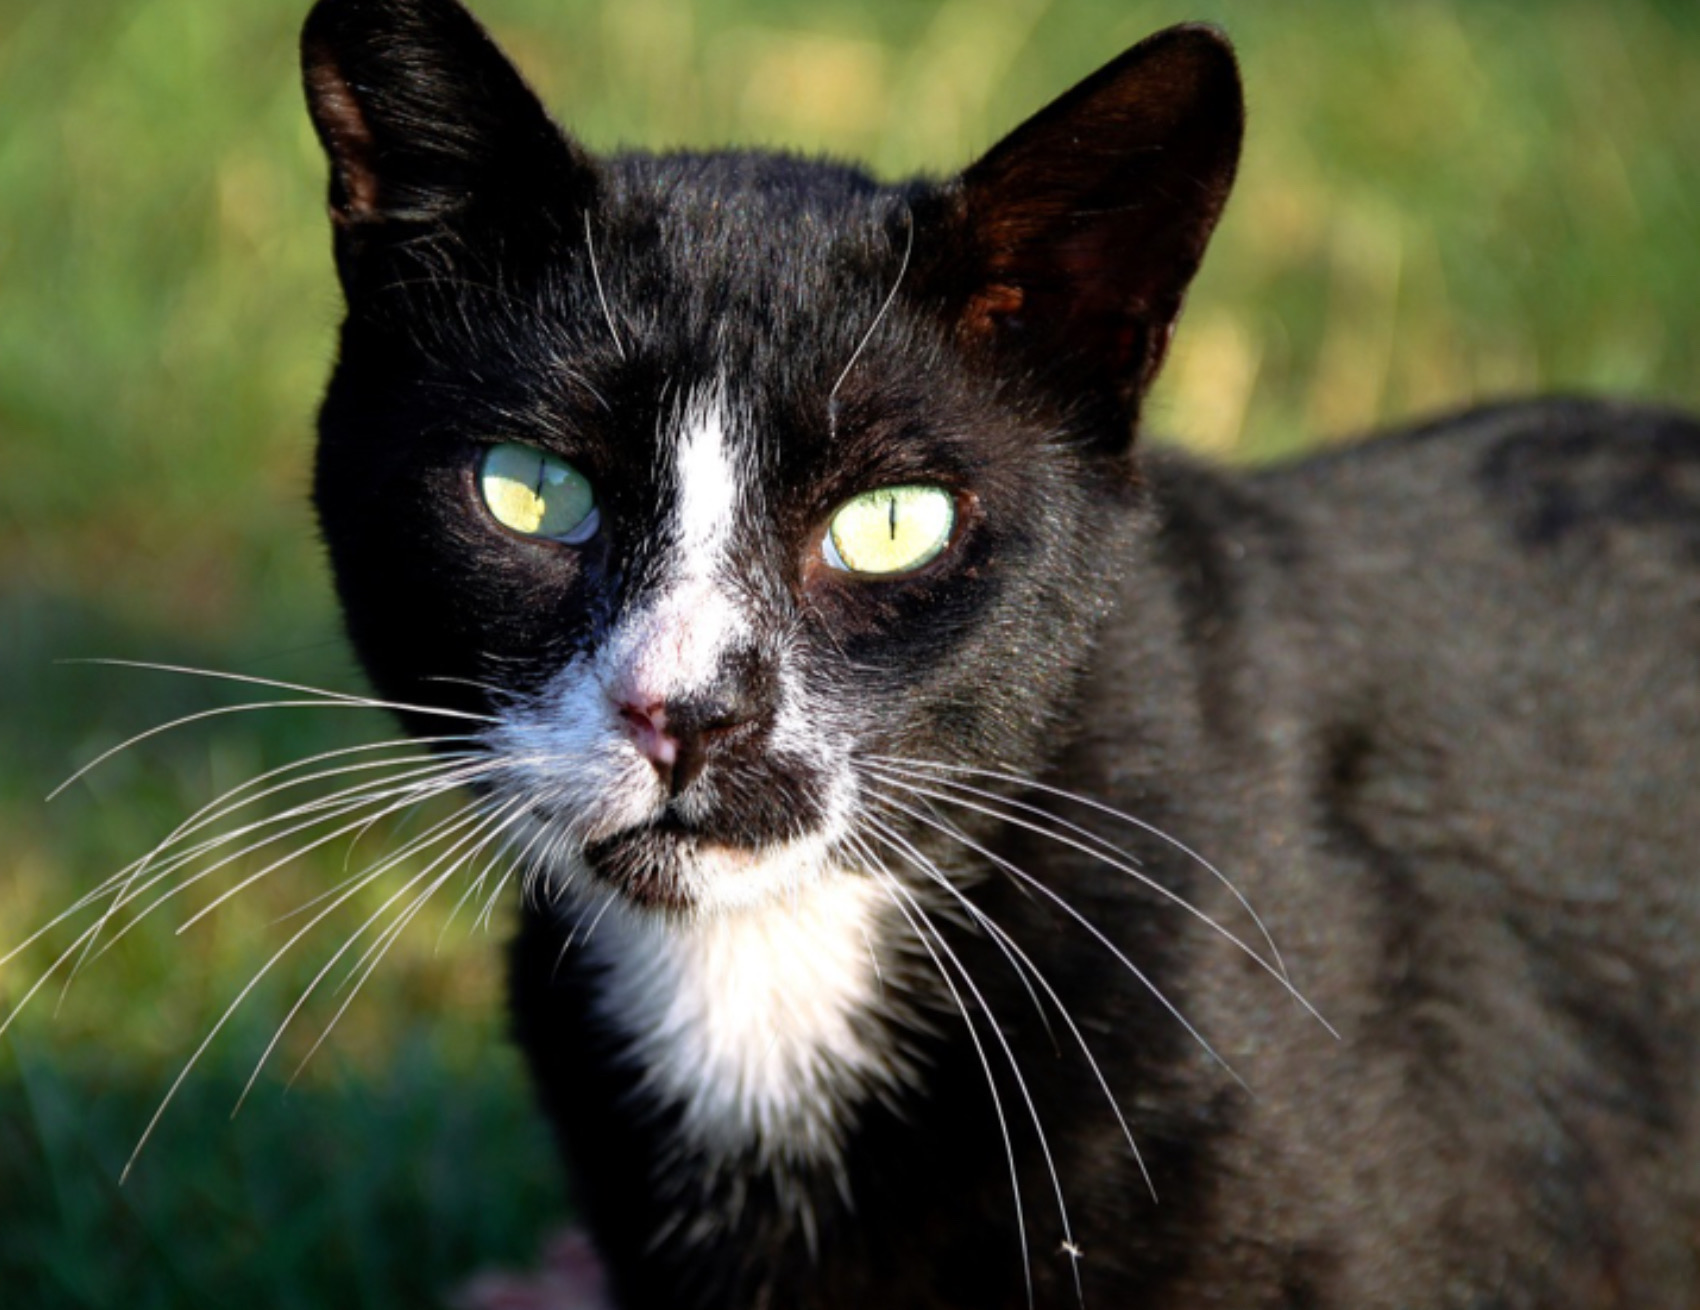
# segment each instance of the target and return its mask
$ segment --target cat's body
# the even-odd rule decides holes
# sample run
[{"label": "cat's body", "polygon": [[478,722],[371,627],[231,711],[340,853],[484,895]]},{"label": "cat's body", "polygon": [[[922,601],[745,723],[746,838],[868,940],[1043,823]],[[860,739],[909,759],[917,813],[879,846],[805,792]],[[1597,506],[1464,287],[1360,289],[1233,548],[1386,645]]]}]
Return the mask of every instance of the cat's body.
[{"label": "cat's body", "polygon": [[[1700,436],[1688,421],[1619,407],[1555,403],[1495,409],[1248,479],[1153,459],[1151,538],[1133,545],[1093,676],[1081,693],[1086,728],[1061,743],[1040,781],[1126,810],[1203,849],[1257,908],[1306,998],[1340,1030],[1338,1042],[1213,930],[1075,851],[1014,831],[995,845],[1105,926],[1250,1086],[1237,1089],[1150,995],[1058,908],[999,878],[974,893],[1058,989],[1119,1088],[1154,1181],[1155,1204],[1067,1031],[1047,1032],[994,946],[960,935],[1038,1100],[1065,1187],[1088,1305],[1596,1307],[1700,1304],[1696,938],[1700,926],[1690,794],[1700,771]],[[556,969],[565,931],[533,915],[521,940],[514,990],[524,1037],[614,1259],[646,1306],[727,1281],[704,1305],[1025,1305],[1005,1159],[975,1050],[930,1056],[926,1097],[895,1121],[877,1111],[846,1149],[853,1210],[817,1179],[820,1263],[796,1225],[759,1202],[708,1255],[673,1237],[647,1252],[656,1176],[670,1176],[649,1109],[599,1050],[559,1039],[585,1031],[583,975]],[[1022,1159],[1040,1305],[1074,1297],[1050,1185],[1015,1088],[998,1069]],[[1163,841],[1099,823],[1167,885],[1255,940],[1220,884]],[[700,1218],[693,1177],[678,1170],[673,1204]],[[1080,822],[1094,816],[1041,792],[1026,799]]]},{"label": "cat's body", "polygon": [[1237,77],[1220,37],[1192,28],[1153,37],[1034,119],[955,182],[884,188],[852,169],[752,154],[591,159],[562,140],[475,25],[445,0],[327,0],[304,41],[314,117],[333,160],[332,205],[350,314],[324,417],[317,495],[355,643],[387,696],[481,715],[490,839],[507,838],[531,891],[512,973],[517,1026],[623,1307],[685,1307],[1318,1306],[1566,1307],[1700,1305],[1699,845],[1685,809],[1700,767],[1700,428],[1675,416],[1581,402],[1495,409],[1248,479],[1127,452],[1138,406],[1231,180],[1241,127]]}]

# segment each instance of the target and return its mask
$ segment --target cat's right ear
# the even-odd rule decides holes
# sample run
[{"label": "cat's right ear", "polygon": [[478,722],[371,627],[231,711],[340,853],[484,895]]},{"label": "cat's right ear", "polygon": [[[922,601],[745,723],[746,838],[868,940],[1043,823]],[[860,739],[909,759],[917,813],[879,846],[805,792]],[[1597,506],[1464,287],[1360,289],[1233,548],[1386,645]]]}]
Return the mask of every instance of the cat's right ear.
[{"label": "cat's right ear", "polygon": [[506,223],[556,223],[591,202],[597,179],[592,161],[561,133],[523,79],[475,19],[455,0],[320,0],[306,20],[300,44],[308,110],[331,165],[330,208],[338,239],[338,263],[347,285],[364,257],[376,248],[397,251],[429,245],[433,232],[453,232],[486,216]]},{"label": "cat's right ear", "polygon": [[1162,361],[1181,302],[1226,200],[1235,173],[1243,126],[1243,103],[1236,61],[1226,37],[1210,27],[1181,25],[1141,42],[1026,121],[947,187],[920,201],[916,221],[934,226],[925,243],[936,252],[916,282],[934,292],[969,347],[996,352],[1000,369],[1047,377],[1056,395],[1106,402],[1117,418],[1104,429],[1118,445],[1131,433],[1142,396]]}]

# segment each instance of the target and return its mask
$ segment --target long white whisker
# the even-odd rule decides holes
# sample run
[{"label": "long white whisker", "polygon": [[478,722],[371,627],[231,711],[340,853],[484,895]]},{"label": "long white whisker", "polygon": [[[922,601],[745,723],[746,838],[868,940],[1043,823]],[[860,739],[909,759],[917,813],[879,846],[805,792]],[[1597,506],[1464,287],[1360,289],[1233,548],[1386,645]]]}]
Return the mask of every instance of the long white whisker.
[{"label": "long white whisker", "polygon": [[[111,881],[124,883],[102,913],[64,985],[68,993],[108,921],[131,898],[129,893],[139,877],[167,850],[195,832],[215,824],[245,808],[301,786],[356,773],[411,766],[425,759],[416,754],[401,758],[371,761],[305,774],[257,791],[250,790],[269,781],[332,759],[396,746],[395,741],[334,750],[275,769],[234,787],[187,818],[140,859],[119,872]],[[190,860],[261,826],[298,817],[303,808],[298,807],[246,826],[181,854]],[[350,789],[345,788],[308,804],[348,797]],[[442,757],[451,760],[475,758],[477,753],[465,752]],[[394,776],[379,781],[387,785],[402,780]],[[232,799],[244,792],[251,792],[241,800]],[[183,860],[172,867],[182,867]],[[460,739],[438,738],[443,741]]]},{"label": "long white whisker", "polygon": [[[474,878],[469,879],[467,887],[457,901],[439,933],[438,944],[439,950],[444,936],[466,905],[479,895],[496,865],[505,861],[509,870],[529,857],[534,846],[547,832],[546,827],[538,826],[518,854],[508,859],[512,852],[513,834],[505,835],[500,844]],[[476,918],[468,930],[469,934],[477,929],[478,922]]]},{"label": "long white whisker", "polygon": [[[438,825],[402,850],[359,877],[369,883],[370,875],[385,872],[421,850],[473,828],[473,834],[452,843],[387,899],[344,942],[324,963],[287,1012],[254,1066],[232,1112],[233,1118],[250,1095],[263,1069],[290,1025],[337,963],[394,904],[477,837],[490,816],[472,802],[458,813],[450,825]],[[308,1057],[319,1048],[335,1022],[334,1018],[308,1052]],[[443,878],[451,876],[458,863],[451,863]],[[334,1016],[340,1018],[352,994]],[[441,885],[437,882],[431,885],[427,895]]]},{"label": "long white whisker", "polygon": [[495,716],[446,708],[395,701],[320,688],[309,685],[244,674],[157,662],[110,658],[84,658],[60,661],[64,664],[125,668],[138,670],[173,673],[241,684],[267,687],[277,690],[317,697],[327,702],[342,702],[350,705],[491,724],[497,721]]},{"label": "long white whisker", "polygon": [[[1187,900],[1155,880],[1141,869],[1063,834],[958,795],[944,793],[906,779],[888,766],[872,766],[871,770],[888,784],[912,794],[970,810],[1048,838],[1100,861],[1126,874],[1206,925],[1272,976],[1288,994],[1332,1035],[1338,1038],[1338,1033],[1296,988],[1284,968],[1273,965],[1236,934]],[[975,788],[966,788],[964,784],[945,782],[939,785],[960,788],[1002,804],[1020,804]],[[1057,822],[1066,825],[1066,821],[1046,814]],[[1020,806],[1031,811],[1037,807]]]},{"label": "long white whisker", "polygon": [[36,930],[13,947],[4,955],[0,955],[0,968],[3,968],[56,928],[99,901],[103,897],[117,892],[128,871],[128,867],[108,877],[96,887],[80,897],[60,913],[39,926]]},{"label": "long white whisker", "polygon": [[890,797],[880,797],[881,802],[952,839],[1001,868],[1054,903],[1078,923],[1122,964],[1159,1004],[1173,1016],[1209,1056],[1244,1090],[1250,1094],[1250,1088],[1233,1068],[1213,1047],[1179,1009],[1155,984],[1107,935],[1063,898],[1039,880],[1001,856],[970,839],[957,828]]},{"label": "long white whisker", "polygon": [[628,358],[624,343],[615,324],[600,272],[594,247],[593,233],[590,213],[588,209],[584,213],[584,224],[587,252],[595,286],[604,318],[622,361]]},{"label": "long white whisker", "polygon": [[[540,828],[522,854],[522,859],[529,858],[522,869],[517,862],[508,866],[503,872],[474,922],[473,928],[489,931],[495,907],[503,891],[518,868],[522,899],[529,900],[534,892],[535,883],[543,868],[553,866],[558,860],[560,851],[569,841],[569,833],[546,825]],[[544,845],[532,855],[532,848],[540,837]]]},{"label": "long white whisker", "polygon": [[1117,1099],[1092,1050],[1069,1011],[1043,973],[1007,931],[976,905],[922,852],[894,829],[872,816],[864,816],[864,820],[879,837],[931,881],[954,897],[970,915],[1002,948],[1020,976],[1024,967],[1050,1000],[1070,1032],[1086,1060],[1120,1127],[1135,1162],[1153,1199],[1157,1199],[1155,1185]]},{"label": "long white whisker", "polygon": [[[877,856],[858,840],[852,839],[861,851],[871,873],[924,949],[962,1016],[983,1071],[999,1126],[1008,1165],[1024,1278],[1030,1310],[1034,1303],[1031,1257],[1012,1136],[987,1051],[964,999],[928,934],[939,935],[919,905]],[[995,1022],[988,1017],[987,1022],[995,1028]]]},{"label": "long white whisker", "polygon": [[[1282,977],[1288,978],[1287,969],[1272,935],[1249,900],[1221,870],[1196,850],[1155,825],[1090,797],[1067,791],[1015,773],[928,760],[903,760],[891,757],[874,757],[872,762],[907,769],[923,768],[951,774],[976,776],[1007,783],[1074,803],[1134,828],[1157,839],[1196,863],[1220,884],[1240,905],[1258,928]],[[1067,822],[1053,815],[1058,823]]]},{"label": "long white whisker", "polygon": [[[504,829],[521,817],[524,801],[518,799],[494,806],[479,798],[469,807],[478,810],[479,824],[471,833],[457,839],[451,847],[433,860],[427,871],[449,861],[447,876],[452,876],[477,858]],[[374,948],[370,945],[353,964],[335,989],[338,994],[347,987],[354,976],[366,966]],[[410,913],[405,912],[383,930],[387,934],[405,917],[411,917]],[[433,880],[433,893],[439,883]]]},{"label": "long white whisker", "polygon": [[488,813],[483,831],[472,834],[459,856],[450,851],[433,863],[439,864],[452,855],[452,860],[367,948],[339,986],[339,990],[353,982],[347,994],[290,1076],[289,1085],[293,1086],[315,1054],[325,1043],[373,973],[410,923],[443,886],[471,861],[510,824],[519,818],[520,805],[515,803],[507,817],[503,818],[500,810]]},{"label": "long white whisker", "polygon": [[[468,810],[464,806],[454,812],[434,822],[421,833],[408,838],[404,844],[386,858],[393,860],[403,858],[426,848],[447,829],[453,826]],[[277,922],[283,923],[307,913],[332,896],[341,886],[346,885],[346,881],[322,892],[277,918]],[[432,792],[402,808],[415,809],[419,805],[460,785],[458,781],[440,792]],[[386,815],[380,815],[360,821],[355,840],[363,835],[375,821],[381,821]],[[349,869],[351,863],[345,863],[344,872]]]},{"label": "long white whisker", "polygon": [[[398,777],[376,779],[350,787],[206,839],[153,866],[149,877],[123,894],[120,905],[137,900],[166,877],[219,850],[235,845],[254,833],[274,829],[257,840],[225,853],[141,913],[143,919],[159,904],[241,858],[345,816],[399,799],[393,808],[404,808],[440,791],[451,790],[471,766],[451,761],[422,766]],[[279,866],[363,825],[362,818],[281,859]]]},{"label": "long white whisker", "polygon": [[[1066,1203],[1060,1179],[1040,1114],[1011,1045],[989,1004],[970,973],[943,935],[936,927],[932,927],[937,945],[958,971],[963,983],[987,1017],[989,1027],[1007,1062],[1036,1134],[1055,1197],[1065,1244],[1070,1247],[1075,1245]],[[922,912],[911,891],[899,884],[899,895],[908,898],[912,906]],[[1080,1291],[1076,1264],[1077,1294]]]},{"label": "long white whisker", "polygon": [[[110,919],[110,908],[85,929],[53,960],[0,1023],[0,1036],[7,1031],[46,983],[75,956],[79,968],[93,938]],[[154,900],[110,937],[97,954],[104,955],[160,906],[233,860],[291,834],[274,835],[197,872]],[[201,851],[199,847],[163,863],[138,887],[132,888],[123,871],[105,884],[114,889],[120,904],[139,897],[198,857]],[[246,886],[273,870],[301,857],[316,846],[335,839],[340,833],[334,834],[293,852],[241,884]],[[291,832],[315,826],[333,815],[320,817],[298,827]],[[348,808],[357,809],[374,802],[369,798],[351,804]],[[339,830],[345,833],[355,825]],[[29,940],[40,937],[40,931]],[[402,805],[415,802],[407,799]]]},{"label": "long white whisker", "polygon": [[317,926],[366,886],[382,875],[393,860],[374,867],[299,929],[255,972],[218,1019],[182,1068],[146,1127],[120,1175],[120,1186],[126,1181],[136,1162],[183,1083],[239,1007],[282,958]]},{"label": "long white whisker", "polygon": [[231,715],[281,709],[359,709],[372,707],[344,699],[320,699],[316,700],[283,700],[250,702],[210,708],[179,717],[136,734],[106,750],[78,769],[49,793],[47,801],[54,801],[68,789],[115,756],[147,740],[191,724]]},{"label": "long white whisker", "polygon": [[[409,794],[387,806],[383,813],[392,813],[407,809],[430,797],[447,793],[471,780],[495,770],[500,765],[487,764],[469,766],[413,786]],[[327,838],[317,840],[311,845],[239,882],[216,897],[181,924],[177,930],[181,934],[230,899],[277,868],[291,862],[305,852],[356,829],[363,830],[371,825],[372,819],[367,817],[358,824],[347,825]]]},{"label": "long white whisker", "polygon": [[[271,769],[232,788],[199,808],[162,839],[144,859],[144,863],[194,832],[214,824],[240,810],[296,788],[346,775],[443,761],[476,758],[482,751],[443,751],[430,756],[410,748],[476,740],[466,736],[442,736],[417,739],[398,739],[335,749]],[[409,753],[398,758],[377,759],[310,773],[301,772],[331,760],[408,747]]]},{"label": "long white whisker", "polygon": [[905,249],[898,274],[875,317],[830,391],[828,401],[829,411],[834,403],[838,392],[858,361],[893,304],[906,275],[913,251],[915,235],[915,225],[912,212],[906,210],[907,226],[907,236]]},{"label": "long white whisker", "polygon": [[860,819],[882,841],[950,895],[975,923],[992,929],[992,939],[1002,952],[1028,996],[1055,1049],[1060,1052],[1060,1045],[1051,1026],[1049,1012],[1034,989],[1032,981],[1005,944],[1007,936],[951,883],[942,870],[890,826],[871,814],[865,814]]},{"label": "long white whisker", "polygon": [[[399,812],[439,794],[445,794],[477,773],[450,774],[368,795],[354,801],[341,802],[328,813],[317,816],[283,832],[274,833],[199,870],[153,900],[122,927],[99,949],[102,956],[161,906],[245,855],[373,804],[388,802],[381,814]],[[365,826],[370,820],[360,818],[289,852],[224,892],[176,930],[179,934],[211,911],[264,878],[315,850]],[[193,852],[163,864],[134,894],[137,899],[154,885],[195,859]]]}]

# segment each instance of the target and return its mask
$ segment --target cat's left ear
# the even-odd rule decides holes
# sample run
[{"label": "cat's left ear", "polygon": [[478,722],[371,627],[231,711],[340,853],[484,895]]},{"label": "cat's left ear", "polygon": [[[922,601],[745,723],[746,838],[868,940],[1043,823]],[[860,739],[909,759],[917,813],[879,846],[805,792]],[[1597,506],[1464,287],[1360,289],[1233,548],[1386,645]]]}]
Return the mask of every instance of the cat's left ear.
[{"label": "cat's left ear", "polygon": [[1214,28],[1188,25],[1165,30],[1140,43],[1022,124],[939,196],[946,237],[955,242],[934,280],[967,343],[1017,354],[1026,371],[1050,378],[1053,386],[1112,402],[1132,426],[1141,396],[1162,362],[1184,295],[1227,198],[1236,170],[1243,127],[1243,103],[1236,61],[1227,39]]},{"label": "cat's left ear", "polygon": [[593,161],[560,132],[527,84],[475,19],[455,0],[319,0],[306,20],[301,39],[302,68],[309,111],[331,165],[330,204],[345,283],[368,252],[399,259],[432,244],[419,239],[489,217],[511,228],[528,220],[552,222],[590,202],[596,179]]}]

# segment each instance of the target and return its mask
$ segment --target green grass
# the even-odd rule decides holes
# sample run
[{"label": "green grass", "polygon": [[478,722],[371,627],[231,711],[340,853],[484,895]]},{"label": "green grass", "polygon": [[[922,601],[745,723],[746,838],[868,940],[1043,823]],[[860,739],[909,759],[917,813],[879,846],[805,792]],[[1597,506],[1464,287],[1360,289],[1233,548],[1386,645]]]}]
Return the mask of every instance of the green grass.
[{"label": "green grass", "polygon": [[[594,146],[749,141],[869,158],[883,171],[947,170],[1141,34],[1184,17],[1220,21],[1240,44],[1252,111],[1243,176],[1150,412],[1162,433],[1236,460],[1289,452],[1384,421],[1508,392],[1586,388],[1700,404],[1700,11],[1688,3],[1322,0],[1299,8],[1244,0],[827,0],[823,2],[487,0],[481,9],[566,121]],[[200,681],[54,662],[87,655],[162,660],[354,688],[304,496],[314,400],[331,352],[337,304],[321,210],[322,170],[294,81],[295,1],[0,0],[0,864],[0,953],[219,792],[267,768],[388,731],[349,713],[296,711],[213,720],[131,750],[49,805],[55,782],[131,731],[241,697]],[[521,1259],[564,1204],[500,1027],[497,934],[442,931],[449,901],[420,916],[287,1097],[284,1083],[341,998],[311,1005],[233,1123],[227,1112],[288,1006],[342,937],[290,954],[214,1043],[122,1189],[117,1174],[173,1077],[250,976],[295,930],[278,918],[339,880],[344,855],[330,851],[247,893],[179,938],[171,906],[88,967],[61,1007],[50,987],[0,1044],[0,1289],[8,1307],[423,1305],[483,1261]],[[40,949],[0,969],[0,1002],[18,999],[53,958]],[[394,882],[350,909],[376,910]]]}]

